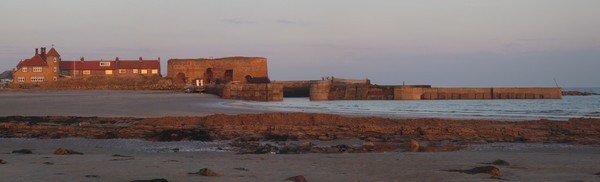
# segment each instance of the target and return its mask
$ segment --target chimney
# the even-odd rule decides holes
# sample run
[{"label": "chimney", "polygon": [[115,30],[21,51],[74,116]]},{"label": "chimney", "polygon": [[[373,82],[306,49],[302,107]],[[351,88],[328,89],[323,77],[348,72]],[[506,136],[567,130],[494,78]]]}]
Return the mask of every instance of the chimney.
[{"label": "chimney", "polygon": [[35,55],[36,55],[40,54],[38,52],[38,48],[36,48],[35,51]]},{"label": "chimney", "polygon": [[139,58],[140,61],[143,60],[141,56]]},{"label": "chimney", "polygon": [[84,57],[80,57],[80,61],[84,61]]},{"label": "chimney", "polygon": [[41,47],[41,54],[44,55],[46,54],[46,47]]},{"label": "chimney", "polygon": [[160,57],[158,57],[158,62],[160,62]]},{"label": "chimney", "polygon": [[116,56],[115,61],[119,61],[119,58],[117,57]]}]

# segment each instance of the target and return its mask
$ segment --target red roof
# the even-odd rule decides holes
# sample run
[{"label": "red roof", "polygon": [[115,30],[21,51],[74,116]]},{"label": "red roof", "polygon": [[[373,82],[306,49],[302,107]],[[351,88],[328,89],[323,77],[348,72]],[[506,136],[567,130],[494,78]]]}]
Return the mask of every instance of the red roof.
[{"label": "red roof", "polygon": [[60,54],[53,48],[51,48],[46,55],[47,56],[61,57],[60,56]]},{"label": "red roof", "polygon": [[47,66],[46,62],[43,59],[39,54],[35,54],[31,59],[27,59],[23,61],[19,62],[20,63],[16,66],[18,67],[29,66]]},{"label": "red roof", "polygon": [[[125,61],[119,60],[121,61],[62,61],[60,64],[60,69],[72,70],[76,69],[77,70],[105,70],[126,69],[160,69],[160,62],[157,60],[146,60],[138,61],[140,60],[130,61]],[[100,62],[109,62],[111,66],[100,66]]]},{"label": "red roof", "polygon": [[145,60],[141,61],[137,60],[130,60],[132,61],[126,60],[119,60],[118,63],[117,69],[159,69],[160,67],[160,62],[157,60]]}]

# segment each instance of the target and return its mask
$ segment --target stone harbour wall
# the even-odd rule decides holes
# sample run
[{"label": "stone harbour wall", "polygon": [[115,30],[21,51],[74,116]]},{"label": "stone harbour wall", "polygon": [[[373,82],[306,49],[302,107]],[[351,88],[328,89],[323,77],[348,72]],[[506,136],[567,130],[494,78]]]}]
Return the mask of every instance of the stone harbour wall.
[{"label": "stone harbour wall", "polygon": [[229,84],[225,85],[222,89],[222,98],[229,99],[235,99],[255,101],[283,101],[283,85],[278,83],[269,83],[267,84]]}]

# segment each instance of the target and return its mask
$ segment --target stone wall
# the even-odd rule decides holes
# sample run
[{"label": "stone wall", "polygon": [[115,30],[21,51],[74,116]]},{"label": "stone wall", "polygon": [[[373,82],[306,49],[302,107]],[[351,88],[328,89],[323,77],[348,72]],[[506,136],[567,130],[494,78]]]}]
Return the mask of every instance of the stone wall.
[{"label": "stone wall", "polygon": [[333,83],[328,80],[323,81],[317,81],[312,84],[310,88],[310,99],[313,100],[468,100],[491,99],[561,99],[561,88],[432,88],[429,86],[384,86],[361,84],[339,84]]},{"label": "stone wall", "polygon": [[[267,64],[266,58],[258,57],[226,57],[228,58],[206,59],[172,59],[168,60],[167,75],[168,77],[179,78],[185,78],[186,83],[192,83],[193,80],[204,80],[204,83],[214,83],[217,79],[226,80],[226,70],[233,70],[232,81],[236,81],[240,83],[247,83],[245,78],[248,74],[253,77],[268,77]],[[207,75],[207,70],[210,68],[212,76]]]},{"label": "stone wall", "polygon": [[278,83],[269,83],[267,84],[229,84],[225,85],[222,89],[222,98],[229,99],[235,99],[257,101],[283,101],[283,85]]},{"label": "stone wall", "polygon": [[561,99],[561,88],[429,88],[405,86],[399,86],[394,88],[395,100],[452,100],[467,99],[471,100],[484,99]]}]

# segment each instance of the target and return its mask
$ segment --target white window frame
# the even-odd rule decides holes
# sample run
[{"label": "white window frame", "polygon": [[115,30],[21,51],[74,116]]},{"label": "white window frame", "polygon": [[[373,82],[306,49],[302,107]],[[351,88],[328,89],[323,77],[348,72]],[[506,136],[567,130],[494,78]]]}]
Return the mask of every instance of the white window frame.
[{"label": "white window frame", "polygon": [[57,77],[55,75],[53,78],[54,81],[57,81]]},{"label": "white window frame", "polygon": [[43,68],[39,66],[34,67],[32,68],[32,72],[42,72]]},{"label": "white window frame", "polygon": [[126,69],[120,69],[118,70],[119,74],[125,74],[126,73]]},{"label": "white window frame", "polygon": [[112,75],[113,74],[113,70],[105,70],[105,75]]},{"label": "white window frame", "polygon": [[99,62],[100,66],[105,67],[110,66],[110,62],[100,62],[100,64]]},{"label": "white window frame", "polygon": [[142,69],[141,72],[141,74],[148,74],[148,70],[146,69]]},{"label": "white window frame", "polygon": [[28,72],[28,67],[22,67],[22,72]]},{"label": "white window frame", "polygon": [[151,72],[153,74],[158,74],[158,69],[152,69]]},{"label": "white window frame", "polygon": [[30,81],[33,82],[41,82],[45,81],[45,77],[41,76],[43,77],[30,77]]},{"label": "white window frame", "polygon": [[133,69],[133,73],[136,74],[138,73],[138,69]]},{"label": "white window frame", "polygon": [[25,82],[25,77],[18,77],[18,82]]},{"label": "white window frame", "polygon": [[83,75],[91,75],[91,70],[83,70]]},{"label": "white window frame", "polygon": [[53,71],[56,73],[58,71],[57,67],[53,67]]}]

